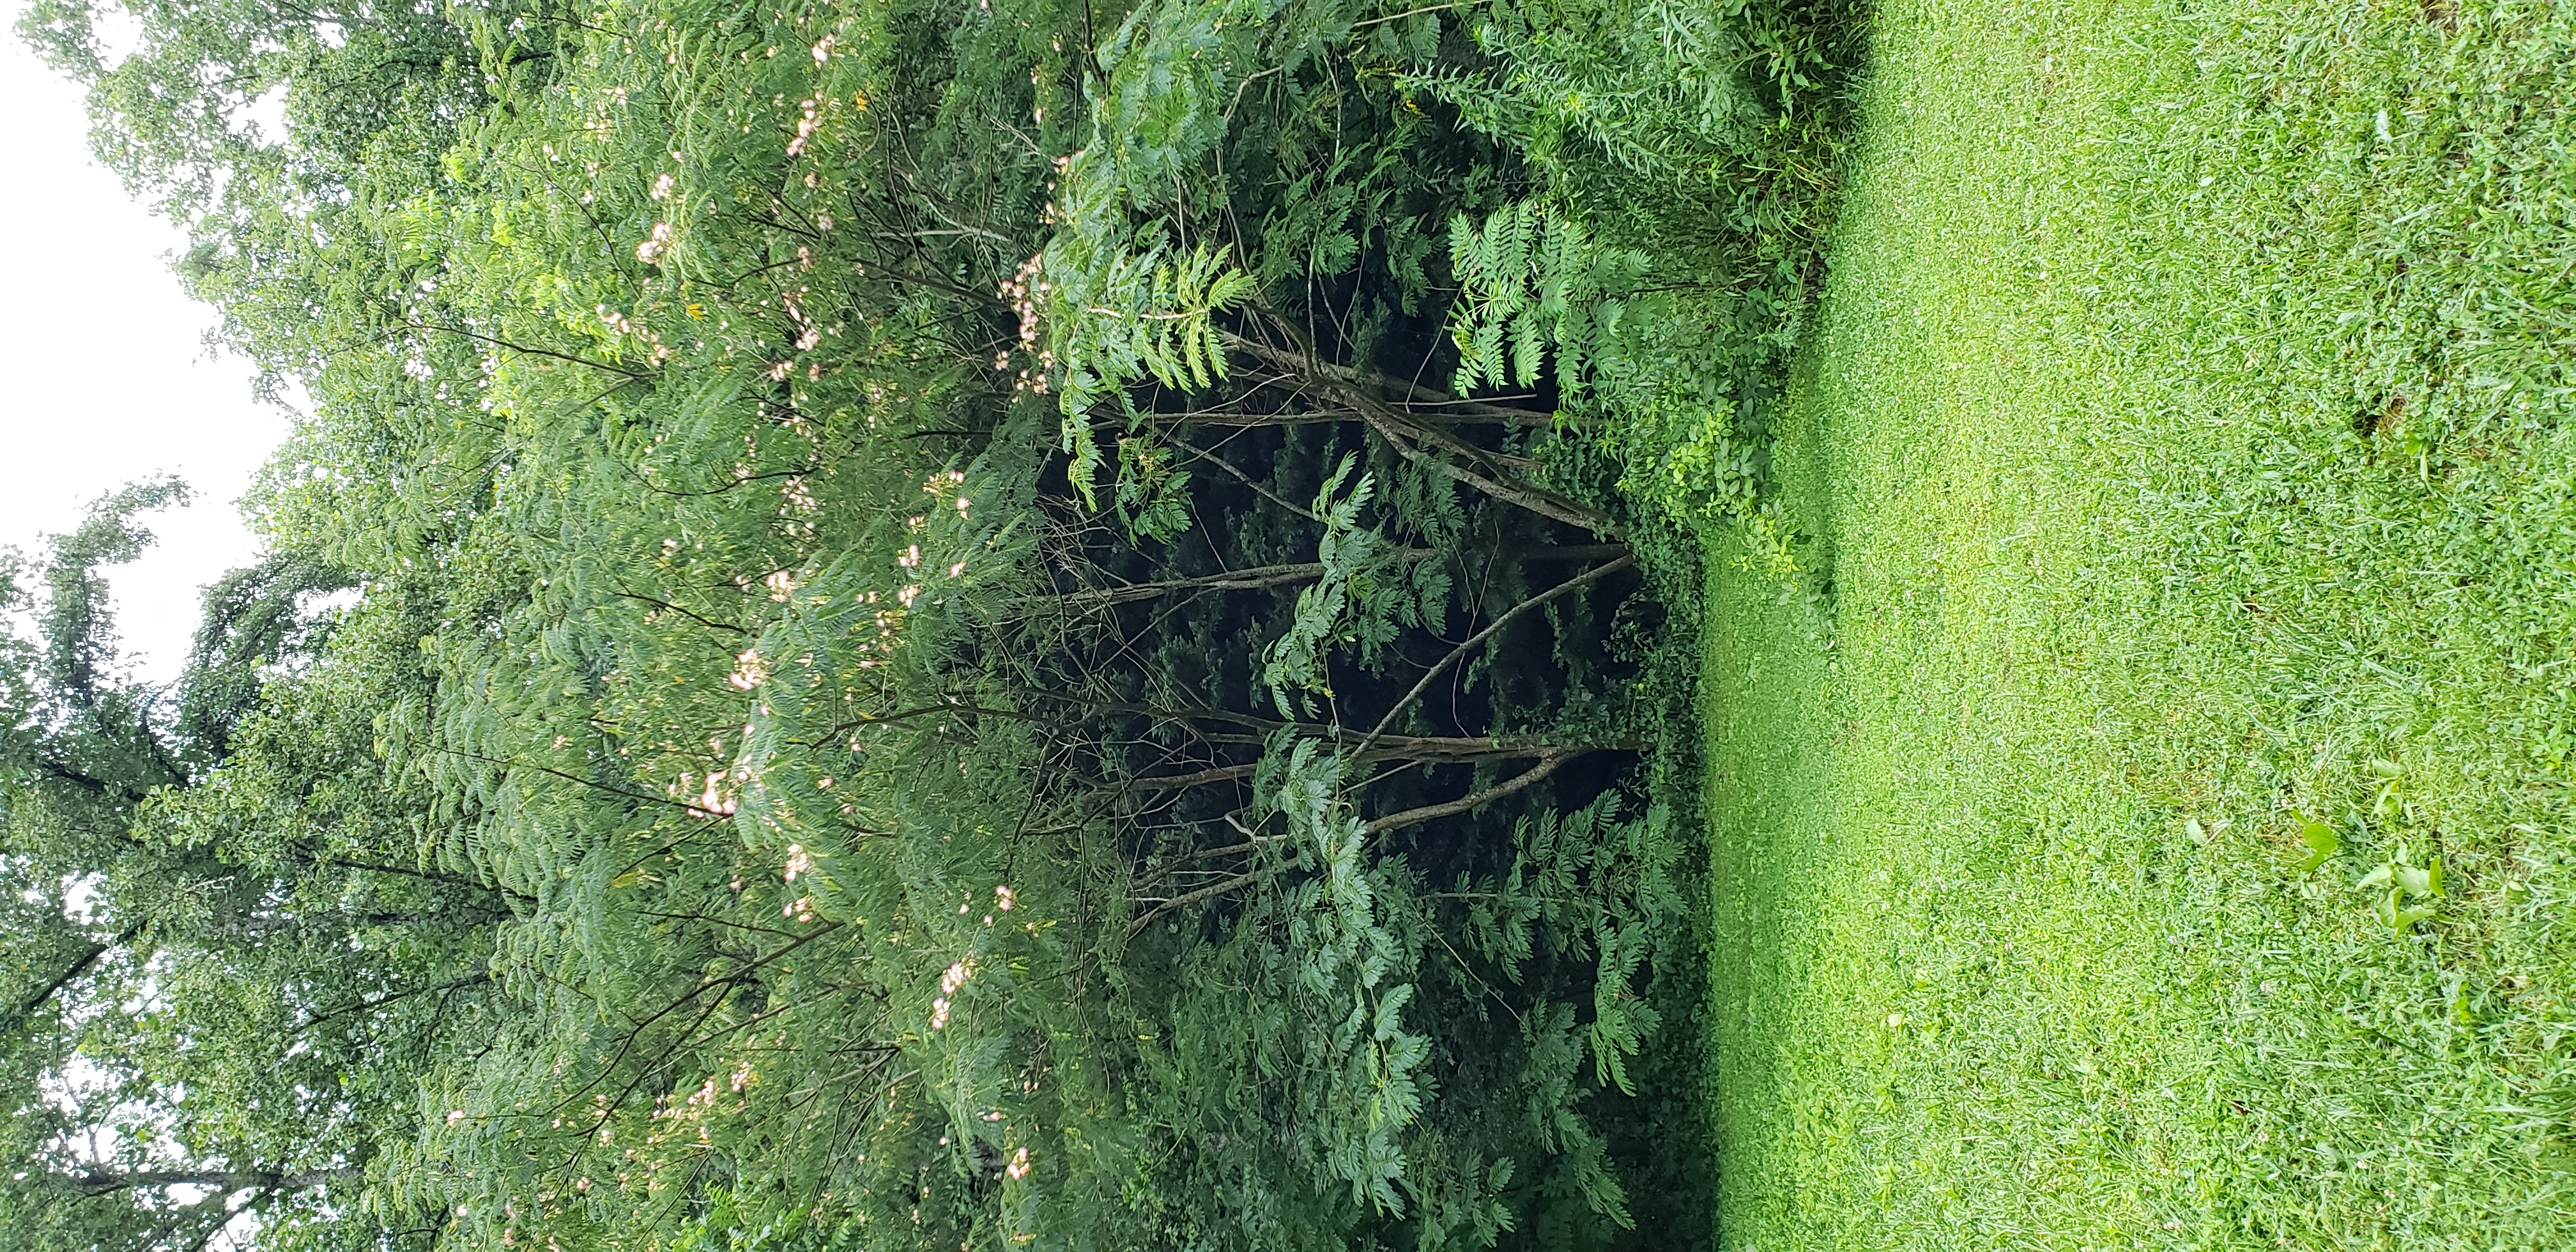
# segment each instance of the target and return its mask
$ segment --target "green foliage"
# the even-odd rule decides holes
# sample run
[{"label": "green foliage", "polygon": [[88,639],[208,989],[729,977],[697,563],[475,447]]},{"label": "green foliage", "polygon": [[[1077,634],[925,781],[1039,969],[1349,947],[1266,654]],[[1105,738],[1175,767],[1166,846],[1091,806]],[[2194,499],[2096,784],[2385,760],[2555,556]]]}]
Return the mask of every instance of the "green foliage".
[{"label": "green foliage", "polygon": [[1356,638],[1348,622],[1353,599],[1369,600],[1367,584],[1384,558],[1388,543],[1379,531],[1361,526],[1359,520],[1373,493],[1374,482],[1365,475],[1342,491],[1354,468],[1355,459],[1345,455],[1317,492],[1312,510],[1325,527],[1316,549],[1321,571],[1315,582],[1300,590],[1290,626],[1271,647],[1262,677],[1283,717],[1316,712],[1308,693],[1332,697],[1331,681],[1325,666],[1332,645]]},{"label": "green foliage", "polygon": [[[1494,6],[1475,34],[1499,65],[1410,76],[1409,85],[1454,103],[1472,126],[1515,141],[1532,165],[1534,197],[1450,222],[1452,267],[1464,289],[1451,314],[1460,389],[1556,383],[1564,411],[1589,421],[1623,468],[1620,484],[1649,522],[1694,532],[1717,522],[1747,525],[1774,566],[1794,564],[1785,513],[1764,499],[1771,410],[1812,295],[1840,152],[1838,86],[1857,56],[1858,15],[1838,5],[1657,3],[1640,6],[1569,3]],[[1665,576],[1688,582],[1686,557]]]},{"label": "green foliage", "polygon": [[[1685,767],[1692,735],[1670,719],[1687,640],[1630,572],[1632,509],[1584,414],[1443,394],[1453,280],[1564,395],[1649,370],[1603,299],[1654,300],[1644,248],[1600,243],[1533,197],[1536,166],[1420,86],[1510,68],[1446,11],[1176,0],[1124,10],[920,0],[765,10],[656,0],[601,10],[454,8],[390,15],[180,3],[139,9],[142,52],[108,64],[87,8],[42,8],[31,27],[95,92],[103,152],[197,231],[184,269],[240,348],[311,403],[252,502],[272,554],[218,586],[176,706],[109,682],[94,742],[159,745],[175,764],[91,813],[89,844],[13,836],[7,870],[37,889],[7,919],[31,987],[66,971],[7,1088],[30,1111],[79,1046],[111,1081],[13,1140],[39,1167],[0,1192],[58,1247],[177,1247],[244,1212],[268,1248],[1262,1247],[1601,1245],[1697,1202],[1690,1159],[1651,1147],[1697,998],[1684,911],[1691,826],[1641,795]],[[1534,259],[1442,267],[1440,232],[1496,212],[1527,214]],[[49,721],[28,737],[12,831],[80,790],[37,773],[73,732]],[[6,670],[31,708],[70,688],[26,640]],[[235,125],[243,101],[284,86],[283,138]],[[94,916],[66,912],[66,874],[104,884]],[[95,612],[53,633],[105,658]],[[78,1136],[114,1123],[123,1155],[102,1165]]]},{"label": "green foliage", "polygon": [[[1169,389],[1205,389],[1226,376],[1225,355],[1213,316],[1240,305],[1253,289],[1252,280],[1203,245],[1176,256],[1158,239],[1140,255],[1094,259],[1072,250],[1055,253],[1056,265],[1034,269],[1037,287],[1049,300],[1046,358],[1062,371],[1063,447],[1074,459],[1068,474],[1087,503],[1093,502],[1093,479],[1102,459],[1091,430],[1090,414],[1106,395],[1122,394],[1128,384],[1147,376]],[[1131,470],[1148,469],[1121,442],[1121,492],[1158,500],[1168,492],[1160,483],[1131,488],[1125,484]],[[1163,533],[1148,525],[1142,533]]]},{"label": "green foliage", "polygon": [[311,598],[349,589],[344,578],[296,554],[280,553],[228,574],[205,589],[203,615],[188,658],[173,729],[177,737],[210,762],[229,757],[231,735],[241,720],[257,711],[265,676],[273,667],[301,665],[319,653],[327,638],[330,619],[313,617],[308,608]]},{"label": "green foliage", "polygon": [[1411,961],[1388,922],[1385,896],[1402,891],[1365,853],[1369,831],[1343,798],[1342,763],[1309,738],[1264,762],[1274,772],[1256,789],[1274,796],[1268,807],[1280,816],[1290,848],[1289,867],[1314,871],[1276,902],[1295,961],[1286,978],[1299,998],[1315,1002],[1296,1015],[1304,1034],[1300,1050],[1324,1077],[1303,1095],[1300,1124],[1327,1175],[1350,1185],[1352,1198],[1385,1213],[1401,1213],[1406,1206],[1395,1188],[1407,1171],[1400,1135],[1423,1110],[1420,1071],[1429,1051],[1425,1038],[1402,1028],[1402,1012],[1415,993],[1412,983],[1391,981]]},{"label": "green foliage", "polygon": [[[292,600],[244,613],[238,595],[247,579],[210,592],[205,656],[176,701],[122,672],[99,567],[134,557],[148,539],[135,515],[179,494],[164,481],[102,499],[82,528],[53,542],[45,594],[24,608],[45,642],[11,637],[11,734],[0,762],[0,870],[12,886],[5,1016],[9,1154],[23,1165],[0,1204],[19,1247],[190,1246],[247,1211],[286,1237],[354,1182],[349,1155],[367,1149],[368,1125],[411,1098],[405,1073],[379,1064],[472,1023],[442,998],[471,984],[483,933],[511,911],[490,889],[435,873],[404,872],[384,842],[419,799],[386,777],[371,751],[364,704],[346,698],[365,655],[351,636],[339,667],[305,691],[278,691],[245,712],[230,691],[254,663],[227,659],[232,645],[270,649],[281,663],[306,658],[329,624]],[[140,1176],[157,1203],[128,1204],[121,1195]],[[206,1186],[211,1199],[168,1194],[179,1183]]]},{"label": "green foliage", "polygon": [[[1651,956],[1673,961],[1671,937],[1686,908],[1676,873],[1677,843],[1667,828],[1670,812],[1658,805],[1636,819],[1620,820],[1615,799],[1607,797],[1567,814],[1549,810],[1521,821],[1514,831],[1517,850],[1511,869],[1486,893],[1473,892],[1463,880],[1452,896],[1468,902],[1467,933],[1481,957],[1514,971],[1533,958],[1541,941],[1558,954],[1596,960],[1590,1028],[1578,1034],[1573,1016],[1564,1009],[1526,1024],[1533,1052],[1562,1058],[1574,1065],[1588,1051],[1597,1083],[1636,1094],[1627,1066],[1658,1024],[1658,1009],[1638,995],[1637,976]],[[1589,1204],[1624,1214],[1625,1196],[1610,1172],[1601,1136],[1577,1119],[1544,1112],[1543,1137],[1570,1161],[1574,1181]]]},{"label": "green foliage", "polygon": [[1451,312],[1451,334],[1460,356],[1456,387],[1463,395],[1479,386],[1531,388],[1539,383],[1543,354],[1554,352],[1553,370],[1563,388],[1578,394],[1592,381],[1604,342],[1619,337],[1627,299],[1643,276],[1647,259],[1634,250],[1596,247],[1581,223],[1552,206],[1523,200],[1494,211],[1480,227],[1463,215],[1452,222],[1451,265],[1463,289]]}]

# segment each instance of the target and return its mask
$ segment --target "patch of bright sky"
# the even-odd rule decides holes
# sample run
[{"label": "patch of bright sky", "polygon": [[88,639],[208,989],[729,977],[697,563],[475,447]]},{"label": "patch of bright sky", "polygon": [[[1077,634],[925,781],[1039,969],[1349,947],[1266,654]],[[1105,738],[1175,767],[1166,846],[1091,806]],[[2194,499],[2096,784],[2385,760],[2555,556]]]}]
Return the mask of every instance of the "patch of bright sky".
[{"label": "patch of bright sky", "polygon": [[[110,572],[121,636],[141,675],[160,682],[176,678],[195,628],[200,588],[257,551],[235,505],[259,466],[287,433],[288,415],[253,398],[248,364],[235,356],[210,356],[201,339],[214,320],[210,309],[187,298],[168,264],[183,242],[179,230],[128,198],[118,178],[91,160],[81,92],[29,52],[13,31],[0,32],[0,161],[11,190],[0,198],[0,237],[13,245],[11,293],[0,306],[0,446],[7,448],[8,487],[0,492],[0,545],[35,552],[43,535],[73,529],[89,501],[133,479],[174,472],[197,491],[193,504],[156,515],[146,523],[160,540],[142,560]],[[13,2],[5,15],[12,27],[21,8]]]},{"label": "patch of bright sky", "polygon": [[[0,546],[36,552],[46,535],[75,528],[90,501],[128,482],[162,473],[176,474],[196,491],[192,503],[147,519],[158,541],[141,560],[109,572],[126,656],[148,681],[176,679],[195,630],[202,586],[254,557],[258,546],[236,507],[257,469],[286,434],[290,416],[253,398],[249,364],[203,346],[213,311],[185,296],[168,263],[184,242],[180,231],[128,197],[118,179],[90,158],[81,91],[33,56],[11,29],[0,38],[0,169],[10,173],[8,194],[0,194],[0,236],[14,245],[11,294],[0,302],[0,444],[8,485],[0,493]],[[79,1059],[48,1094],[60,1101],[93,1075]],[[214,1247],[243,1247],[249,1230],[237,1222]],[[107,1151],[94,1133],[83,1149],[95,1161]],[[203,1189],[180,1186],[172,1198],[192,1203]],[[12,28],[23,7],[12,2],[4,15]]]}]

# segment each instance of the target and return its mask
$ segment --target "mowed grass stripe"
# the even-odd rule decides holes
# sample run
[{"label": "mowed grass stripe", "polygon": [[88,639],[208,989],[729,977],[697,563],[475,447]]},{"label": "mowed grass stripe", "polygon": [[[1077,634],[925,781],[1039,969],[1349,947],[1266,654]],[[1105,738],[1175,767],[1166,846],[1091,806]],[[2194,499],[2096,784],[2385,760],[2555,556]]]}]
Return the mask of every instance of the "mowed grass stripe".
[{"label": "mowed grass stripe", "polygon": [[2541,4],[1895,3],[1883,7],[1821,322],[1803,352],[1776,468],[1810,535],[1791,583],[1717,555],[1708,655],[1716,880],[1715,1026],[1722,1247],[2151,1247],[2554,1248],[2576,1246],[2576,843],[2566,791],[2576,734],[2576,443],[2567,366],[2576,356],[2576,16]]}]

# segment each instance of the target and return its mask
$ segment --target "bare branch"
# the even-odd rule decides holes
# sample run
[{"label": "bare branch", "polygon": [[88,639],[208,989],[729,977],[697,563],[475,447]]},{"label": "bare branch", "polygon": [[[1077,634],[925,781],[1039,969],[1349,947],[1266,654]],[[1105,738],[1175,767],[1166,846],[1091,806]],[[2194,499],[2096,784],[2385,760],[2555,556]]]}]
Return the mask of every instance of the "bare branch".
[{"label": "bare branch", "polygon": [[292,1033],[297,1034],[328,1021],[354,1013],[369,1011],[390,1003],[422,994],[441,993],[490,982],[493,975],[485,970],[443,984],[411,988],[357,1001],[312,1017],[297,1025]]},{"label": "bare branch", "polygon": [[[1285,369],[1295,371],[1362,415],[1370,427],[1408,460],[1425,465],[1493,497],[1565,523],[1615,535],[1620,529],[1614,517],[1546,488],[1478,472],[1416,444],[1423,444],[1485,464],[1498,471],[1526,469],[1530,461],[1478,448],[1414,419],[1361,385],[1357,371],[1320,360],[1294,327],[1273,316],[1269,320],[1299,345],[1299,352],[1285,352],[1240,336],[1228,335],[1226,344]],[[1444,400],[1448,397],[1393,379],[1406,393]]]},{"label": "bare branch", "polygon": [[68,1182],[88,1195],[100,1195],[115,1191],[180,1185],[210,1187],[226,1192],[262,1187],[275,1190],[303,1190],[335,1182],[354,1181],[364,1177],[361,1169],[343,1167],[290,1173],[252,1170],[178,1170],[119,1172],[91,1171],[69,1176]]},{"label": "bare branch", "polygon": [[1519,617],[1555,599],[1589,585],[1636,564],[1635,556],[1630,554],[1579,575],[1524,601],[1499,616],[1483,630],[1472,636],[1431,667],[1404,697],[1391,706],[1363,742],[1363,748],[1375,742],[1403,711],[1426,692],[1438,676]]},{"label": "bare branch", "polygon": [[[1258,590],[1294,585],[1321,577],[1325,569],[1319,562],[1259,567],[1205,577],[1126,584],[1119,586],[1080,590],[1047,597],[1027,597],[1017,603],[1021,606],[1048,605],[1102,607],[1151,599],[1176,592]],[[1434,549],[1406,548],[1387,554],[1388,563],[1408,564],[1437,557],[1439,553]]]},{"label": "bare branch", "polygon": [[1586,750],[1576,749],[1548,755],[1524,772],[1496,785],[1449,802],[1405,810],[1370,821],[1365,828],[1367,833],[1373,835],[1467,812],[1520,791],[1545,778],[1567,761],[1584,754]]},{"label": "bare branch", "polygon": [[1133,920],[1127,928],[1126,937],[1132,939],[1155,920],[1174,911],[1233,892],[1259,881],[1268,875],[1268,869],[1260,869],[1175,897],[1161,901],[1151,910]]}]

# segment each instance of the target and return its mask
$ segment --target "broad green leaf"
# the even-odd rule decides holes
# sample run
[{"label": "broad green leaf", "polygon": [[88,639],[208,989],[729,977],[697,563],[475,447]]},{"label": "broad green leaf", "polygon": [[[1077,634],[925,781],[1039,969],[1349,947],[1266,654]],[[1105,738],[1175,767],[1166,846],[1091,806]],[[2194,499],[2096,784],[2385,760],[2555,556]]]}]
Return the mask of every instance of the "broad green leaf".
[{"label": "broad green leaf", "polygon": [[2410,897],[2439,895],[2439,877],[2437,869],[2398,865],[2393,867],[2394,882]]},{"label": "broad green leaf", "polygon": [[2340,850],[2341,841],[2334,829],[2321,821],[2309,819],[2298,828],[2299,841],[2309,850],[2298,866],[2299,873],[2312,872]]}]

